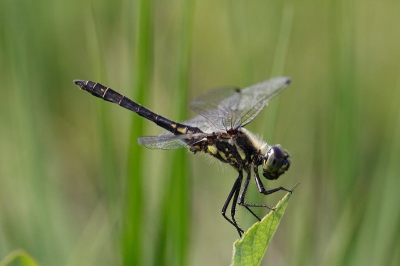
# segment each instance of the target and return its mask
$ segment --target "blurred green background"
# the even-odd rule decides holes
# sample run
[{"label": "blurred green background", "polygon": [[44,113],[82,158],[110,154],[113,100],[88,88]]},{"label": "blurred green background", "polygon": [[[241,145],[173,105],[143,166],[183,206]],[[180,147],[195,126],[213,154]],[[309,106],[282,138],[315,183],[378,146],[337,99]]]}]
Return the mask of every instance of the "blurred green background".
[{"label": "blurred green background", "polygon": [[[271,144],[280,143],[292,153],[291,170],[278,180],[264,183],[269,188],[280,186],[289,188],[300,182],[263,262],[268,265],[400,265],[399,163],[400,153],[400,2],[392,0],[380,1],[167,1],[51,1],[1,0],[0,5],[0,74],[1,80],[0,131],[0,260],[15,249],[23,248],[43,265],[228,265],[231,257],[232,242],[238,238],[236,230],[221,217],[220,211],[236,175],[234,170],[183,150],[167,151],[143,149],[136,144],[137,136],[158,134],[161,130],[133,113],[83,93],[72,83],[72,79],[86,79],[99,82],[172,119],[182,121],[195,115],[186,108],[190,101],[208,89],[224,85],[247,86],[274,76],[283,75],[292,77],[292,84],[265,109],[248,127]],[[284,194],[260,197],[252,181],[250,201],[274,205]],[[246,228],[256,221],[240,208],[237,220]],[[256,210],[263,216],[267,210]]]}]

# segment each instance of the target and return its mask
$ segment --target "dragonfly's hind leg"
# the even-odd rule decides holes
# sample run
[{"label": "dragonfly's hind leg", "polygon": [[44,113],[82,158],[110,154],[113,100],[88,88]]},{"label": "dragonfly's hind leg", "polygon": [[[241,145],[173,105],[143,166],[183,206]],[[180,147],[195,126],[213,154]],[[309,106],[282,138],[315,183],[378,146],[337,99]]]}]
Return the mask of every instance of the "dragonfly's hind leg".
[{"label": "dragonfly's hind leg", "polygon": [[[240,237],[241,237],[244,232],[238,225],[235,219],[236,205],[236,204],[239,194],[243,177],[243,175],[242,171],[239,171],[239,175],[234,184],[223,206],[222,210],[222,214],[224,218],[236,228],[238,232]],[[234,199],[231,206],[231,219],[229,219],[226,215],[226,211],[232,199],[232,196]]]}]

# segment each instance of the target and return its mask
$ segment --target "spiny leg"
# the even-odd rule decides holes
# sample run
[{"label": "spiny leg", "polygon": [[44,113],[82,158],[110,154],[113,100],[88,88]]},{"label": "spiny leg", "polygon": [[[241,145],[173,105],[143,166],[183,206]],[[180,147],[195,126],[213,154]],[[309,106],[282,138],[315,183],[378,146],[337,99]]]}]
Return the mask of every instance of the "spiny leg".
[{"label": "spiny leg", "polygon": [[[245,194],[246,194],[250,179],[250,171],[245,181],[244,188],[240,197],[239,200],[238,204],[245,207],[248,210],[260,221],[260,218],[248,207],[265,207],[269,209],[274,210],[274,208],[272,208],[265,204],[254,204],[246,203],[244,202],[245,198]],[[254,171],[255,179],[259,192],[265,195],[271,194],[280,190],[287,191],[291,193],[292,191],[287,189],[283,187],[280,187],[266,190],[264,187],[262,182],[259,176],[257,166],[254,166],[253,169]]]},{"label": "spiny leg", "polygon": [[[240,236],[241,236],[244,231],[238,226],[234,218],[235,211],[235,207],[231,207],[231,212],[232,220],[227,217],[226,215],[226,211],[235,193],[235,197],[237,200],[237,196],[240,190],[241,184],[243,178],[243,174],[242,171],[239,171],[239,175],[237,179],[236,179],[232,188],[223,206],[222,210],[222,214],[224,218],[236,228]],[[232,204],[232,206],[236,205],[236,199]],[[233,211],[233,216],[232,214]]]},{"label": "spiny leg", "polygon": [[281,186],[277,188],[271,189],[265,189],[261,180],[258,173],[258,169],[257,166],[254,165],[253,169],[254,171],[255,177],[255,181],[258,188],[259,192],[265,195],[271,194],[273,193],[281,190],[286,191],[292,193],[292,190],[287,189]]},{"label": "spiny leg", "polygon": [[240,197],[238,203],[238,204],[244,207],[259,221],[261,221],[261,220],[249,207],[249,206],[252,207],[254,206],[252,204],[248,204],[244,202],[248,187],[251,177],[251,173],[250,171],[247,172],[247,176],[244,184],[242,194],[241,192]]},{"label": "spiny leg", "polygon": [[[234,193],[233,200],[231,204],[231,218],[233,222],[237,225],[237,223],[235,219],[236,207],[237,202],[240,190],[241,184],[241,179],[239,184],[238,185],[238,186]],[[242,236],[243,230],[237,227],[236,227],[240,237]]]}]

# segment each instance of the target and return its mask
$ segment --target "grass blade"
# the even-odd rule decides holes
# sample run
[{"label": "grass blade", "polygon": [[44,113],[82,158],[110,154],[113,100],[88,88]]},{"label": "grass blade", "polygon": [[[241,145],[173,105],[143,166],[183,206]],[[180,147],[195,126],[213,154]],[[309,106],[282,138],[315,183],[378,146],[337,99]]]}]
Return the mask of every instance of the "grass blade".
[{"label": "grass blade", "polygon": [[[153,265],[187,265],[187,259],[189,246],[190,216],[190,170],[187,151],[183,150],[176,150],[171,155],[171,165],[170,169],[165,171],[168,180],[167,183],[168,188],[163,196],[162,217],[160,217],[160,228],[158,235],[154,257]],[[188,118],[184,115],[187,109],[190,66],[190,59],[194,18],[194,1],[182,1],[179,33],[178,42],[176,72],[176,88],[173,92],[173,96],[176,115],[172,116],[180,122]]]},{"label": "grass blade", "polygon": [[[143,187],[143,180],[144,176],[143,161],[144,147],[137,146],[137,138],[144,135],[143,119],[138,116],[133,116],[131,131],[128,163],[126,191],[125,214],[122,233],[122,249],[124,265],[142,265],[144,257],[143,254],[143,228],[144,210]],[[137,92],[135,99],[140,103],[146,104],[147,92],[151,85],[151,78],[153,66],[153,27],[152,23],[153,1],[142,0],[138,2],[137,13],[137,33],[135,59],[135,83],[134,87]]]}]

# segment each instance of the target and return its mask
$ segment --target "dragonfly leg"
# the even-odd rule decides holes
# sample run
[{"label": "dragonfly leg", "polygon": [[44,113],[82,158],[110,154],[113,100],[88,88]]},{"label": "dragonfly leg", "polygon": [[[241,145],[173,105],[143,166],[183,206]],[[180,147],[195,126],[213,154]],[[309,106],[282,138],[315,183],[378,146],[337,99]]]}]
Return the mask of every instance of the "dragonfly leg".
[{"label": "dragonfly leg", "polygon": [[261,221],[261,219],[248,207],[256,207],[253,205],[259,205],[257,204],[249,204],[244,202],[248,187],[251,177],[251,173],[249,170],[247,173],[247,176],[244,184],[242,193],[240,195],[239,199],[238,204],[244,207],[259,221]]},{"label": "dragonfly leg", "polygon": [[[237,229],[238,233],[241,238],[243,232],[244,232],[238,225],[234,217],[235,216],[236,208],[236,202],[240,191],[241,183],[243,178],[243,174],[242,171],[239,171],[239,175],[234,184],[223,206],[222,211],[222,216]],[[232,202],[231,209],[231,219],[226,216],[226,212],[230,202],[231,202],[232,198],[233,197],[234,197],[234,201]]]},{"label": "dragonfly leg", "polygon": [[265,189],[261,180],[258,173],[258,169],[255,165],[254,167],[255,181],[257,185],[259,192],[265,195],[271,194],[273,193],[281,190],[286,191],[292,193],[292,190],[287,189],[281,186],[277,188],[269,189]]},{"label": "dragonfly leg", "polygon": [[[241,184],[242,179],[241,179],[236,190],[235,190],[232,203],[231,204],[231,213],[230,211],[232,221],[237,225],[237,223],[235,219],[236,207],[236,205],[238,198],[240,190]],[[235,226],[238,232],[240,237],[242,236],[243,230]]]},{"label": "dragonfly leg", "polygon": [[[274,208],[272,208],[265,204],[255,204],[245,203],[245,197],[247,190],[248,185],[251,177],[250,176],[250,171],[245,181],[244,188],[239,198],[239,200],[238,204],[245,207],[248,210],[260,221],[260,218],[249,208],[252,207],[264,207],[269,209],[274,210]],[[280,187],[272,189],[265,189],[261,180],[259,176],[257,167],[255,165],[253,169],[254,171],[255,179],[259,192],[265,195],[271,194],[280,190],[287,191],[291,193],[292,191],[287,189],[283,187]]]}]

